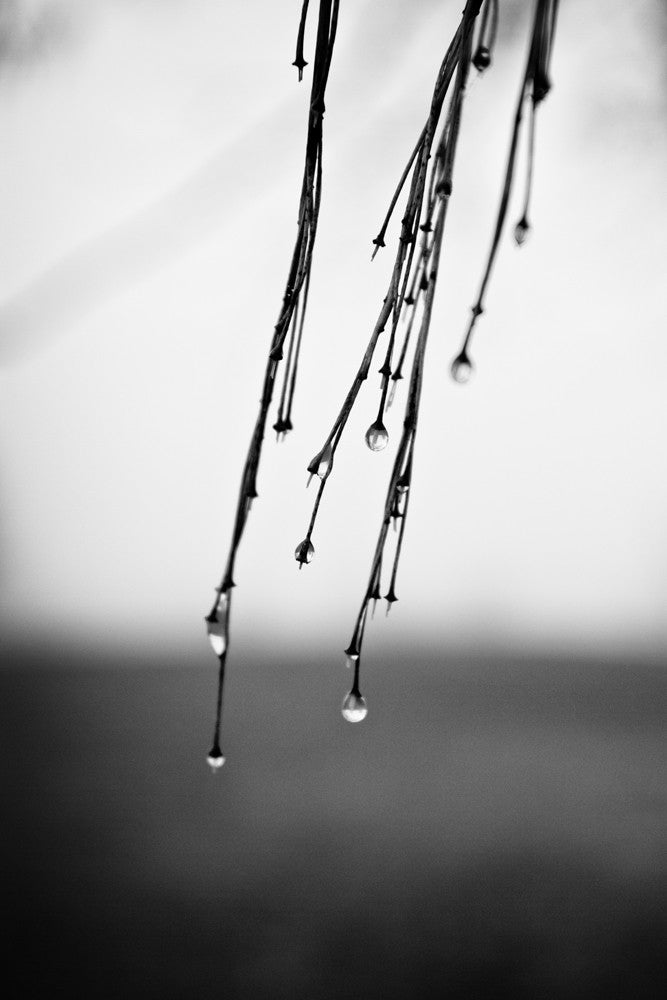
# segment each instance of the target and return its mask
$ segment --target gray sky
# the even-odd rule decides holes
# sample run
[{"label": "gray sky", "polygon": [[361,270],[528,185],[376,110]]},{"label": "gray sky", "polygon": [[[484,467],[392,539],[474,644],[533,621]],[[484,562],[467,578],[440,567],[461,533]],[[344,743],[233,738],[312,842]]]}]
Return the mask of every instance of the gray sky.
[{"label": "gray sky", "polygon": [[[2,610],[9,628],[85,630],[102,639],[196,642],[229,539],[235,496],[294,234],[310,76],[299,88],[292,66],[299,3],[200,0],[125,3],[26,0],[4,6],[0,27],[0,232],[0,313]],[[525,42],[528,5],[513,4],[495,67],[470,88],[431,340],[398,605],[375,641],[389,643],[419,635],[442,639],[664,648],[667,637],[667,479],[664,466],[667,354],[664,326],[664,179],[666,175],[664,14],[657,0],[563,3],[553,67],[554,87],[539,116],[532,240],[520,252],[505,238],[474,348],[476,380],[463,388],[446,375],[473,300],[492,228]],[[377,403],[370,379],[341,447],[316,534],[314,563],[299,574],[291,553],[305,531],[312,497],[304,492],[306,464],[321,445],[362,352],[389,278],[391,246],[370,265],[370,249],[397,177],[423,123],[437,66],[456,24],[460,3],[343,2],[325,119],[324,193],[294,433],[280,449],[268,441],[255,508],[239,562],[234,631],[285,644],[315,638],[345,646],[367,576],[392,449],[371,456],[362,440]],[[403,400],[399,398],[388,429],[396,440]]]}]

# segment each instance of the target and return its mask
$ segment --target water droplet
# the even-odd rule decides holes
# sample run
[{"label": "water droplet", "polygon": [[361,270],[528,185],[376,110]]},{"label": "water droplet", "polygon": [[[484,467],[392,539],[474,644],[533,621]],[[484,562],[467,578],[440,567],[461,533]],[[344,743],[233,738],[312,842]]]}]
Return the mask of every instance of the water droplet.
[{"label": "water droplet", "polygon": [[528,238],[530,230],[530,226],[528,221],[524,216],[516,225],[514,231],[514,239],[517,246],[523,246],[526,242]]},{"label": "water droplet", "polygon": [[343,718],[348,722],[355,723],[363,721],[369,713],[365,699],[358,692],[350,691],[343,700],[342,709]]},{"label": "water droplet", "polygon": [[301,542],[297,546],[295,550],[295,560],[301,565],[310,563],[312,561],[314,554],[314,546],[308,537]]},{"label": "water droplet", "polygon": [[224,620],[207,620],[207,632],[212,649],[217,656],[222,656],[225,651],[227,644],[227,631],[226,622]]},{"label": "water droplet", "polygon": [[210,751],[206,759],[213,773],[216,773],[225,763],[226,759],[219,746],[215,745]]},{"label": "water droplet", "polygon": [[354,668],[359,660],[359,653],[346,651],[345,655],[346,657],[346,662],[345,664],[348,669]]},{"label": "water droplet", "polygon": [[365,438],[367,445],[371,451],[376,452],[382,451],[388,444],[389,437],[388,433],[381,420],[377,420],[369,427],[366,433]]},{"label": "water droplet", "polygon": [[331,442],[328,442],[322,450],[312,459],[306,470],[311,474],[311,480],[313,475],[317,475],[320,479],[324,479],[330,472],[333,462],[333,448]]},{"label": "water droplet", "polygon": [[470,381],[473,373],[473,367],[466,353],[463,351],[452,361],[450,370],[452,378],[459,384],[465,384]]},{"label": "water droplet", "polygon": [[408,478],[404,472],[398,479],[396,485],[396,490],[398,494],[404,494],[408,492],[410,483]]},{"label": "water droplet", "polygon": [[472,59],[474,67],[481,73],[490,66],[491,60],[491,55],[487,46],[483,45],[479,45]]}]

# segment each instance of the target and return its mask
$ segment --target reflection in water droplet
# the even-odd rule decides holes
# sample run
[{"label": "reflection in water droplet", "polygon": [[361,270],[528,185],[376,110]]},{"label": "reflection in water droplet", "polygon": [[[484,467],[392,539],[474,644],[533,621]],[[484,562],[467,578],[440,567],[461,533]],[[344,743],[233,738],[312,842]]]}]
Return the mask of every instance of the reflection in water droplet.
[{"label": "reflection in water droplet", "polygon": [[214,746],[209,753],[206,759],[213,773],[216,773],[225,763],[226,759],[218,746]]},{"label": "reflection in water droplet", "polygon": [[217,656],[221,656],[225,651],[227,644],[227,632],[226,623],[223,618],[222,622],[221,620],[212,621],[207,621],[207,632],[212,649]]},{"label": "reflection in water droplet", "polygon": [[523,246],[527,240],[530,230],[530,226],[526,218],[524,216],[516,225],[514,231],[514,239],[517,246]]},{"label": "reflection in water droplet", "polygon": [[301,565],[310,563],[312,561],[314,554],[314,547],[310,539],[306,538],[301,542],[297,546],[295,550],[295,558]]},{"label": "reflection in water droplet", "polygon": [[465,384],[470,381],[473,373],[473,367],[466,353],[462,352],[452,361],[450,370],[452,378],[459,384]]},{"label": "reflection in water droplet", "polygon": [[365,699],[359,694],[354,691],[350,691],[344,699],[342,707],[342,714],[345,720],[352,723],[363,721],[366,717],[368,713],[367,705]]},{"label": "reflection in water droplet", "polygon": [[378,419],[369,427],[366,433],[365,438],[368,448],[374,452],[378,452],[383,450],[387,446],[389,438],[388,433],[382,422]]}]

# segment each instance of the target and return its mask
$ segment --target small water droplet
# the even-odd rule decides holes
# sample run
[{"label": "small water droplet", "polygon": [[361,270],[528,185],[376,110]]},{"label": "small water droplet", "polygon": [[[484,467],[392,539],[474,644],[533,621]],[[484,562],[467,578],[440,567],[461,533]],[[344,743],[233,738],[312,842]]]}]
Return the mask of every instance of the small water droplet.
[{"label": "small water droplet", "polygon": [[474,67],[481,73],[490,66],[491,60],[491,55],[487,46],[483,45],[479,45],[472,59]]},{"label": "small water droplet", "polygon": [[331,442],[328,442],[322,450],[311,461],[306,470],[311,474],[311,478],[316,475],[323,480],[330,472],[333,462],[333,448]]},{"label": "small water droplet", "polygon": [[400,494],[404,494],[408,492],[410,483],[405,473],[403,473],[398,479],[396,485],[396,491]]},{"label": "small water droplet", "polygon": [[354,668],[359,659],[359,653],[352,652],[350,653],[346,651],[346,660],[345,664],[348,669]]},{"label": "small water droplet", "polygon": [[295,550],[295,560],[301,565],[310,563],[313,558],[315,550],[313,544],[308,537],[301,542],[297,546]]},{"label": "small water droplet", "polygon": [[523,246],[526,242],[528,238],[530,230],[530,226],[528,221],[524,216],[516,225],[514,231],[514,239],[517,246]]},{"label": "small water droplet", "polygon": [[330,442],[321,453],[316,472],[317,476],[322,479],[327,475],[331,468],[333,460],[333,450]]},{"label": "small water droplet", "polygon": [[210,644],[214,652],[218,656],[222,656],[226,649],[227,643],[227,631],[226,622],[224,620],[207,621],[207,632]]},{"label": "small water droplet", "polygon": [[389,437],[388,433],[381,420],[376,420],[368,429],[365,436],[366,443],[369,449],[374,452],[378,452],[384,450],[388,443]]},{"label": "small water droplet", "polygon": [[450,370],[453,380],[460,384],[465,384],[470,381],[473,373],[473,366],[465,352],[462,352],[452,361]]},{"label": "small water droplet", "polygon": [[210,751],[206,759],[213,773],[216,773],[225,764],[226,760],[219,746],[215,745]]},{"label": "small water droplet", "polygon": [[342,714],[344,719],[349,722],[354,723],[360,722],[364,720],[368,713],[368,709],[365,699],[358,692],[350,691],[344,698],[342,706]]}]

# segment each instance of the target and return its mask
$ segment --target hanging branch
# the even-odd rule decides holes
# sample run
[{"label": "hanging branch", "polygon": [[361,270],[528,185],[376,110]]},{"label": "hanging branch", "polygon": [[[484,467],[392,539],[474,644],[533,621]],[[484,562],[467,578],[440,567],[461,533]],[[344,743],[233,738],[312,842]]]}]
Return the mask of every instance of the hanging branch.
[{"label": "hanging branch", "polygon": [[[272,402],[278,368],[283,356],[285,341],[291,329],[292,337],[289,345],[284,387],[277,421],[274,428],[280,437],[292,428],[291,411],[306,303],[321,197],[322,169],[322,121],[325,110],[325,94],[337,27],[339,0],[320,0],[306,143],[305,162],[299,206],[297,235],[278,320],[273,333],[263,379],[259,410],[243,468],[230,546],[224,572],[212,607],[205,619],[211,645],[219,660],[217,705],[213,744],[207,760],[214,770],[223,765],[225,759],[220,747],[220,736],[226,659],[229,647],[230,609],[236,559],[252,503],[257,496],[257,478],[268,414]],[[303,47],[308,0],[304,0],[299,27],[295,62],[301,79],[304,66]]]},{"label": "hanging branch", "polygon": [[[396,599],[396,583],[408,512],[426,352],[468,77],[471,64],[481,73],[491,64],[498,28],[498,0],[466,0],[461,20],[439,68],[427,118],[399,180],[374,245],[373,258],[386,243],[386,234],[397,205],[407,186],[404,209],[388,288],[358,370],[323,446],[307,466],[310,478],[319,477],[318,489],[305,537],[294,550],[299,569],[312,561],[315,552],[312,537],[327,481],[333,470],[336,451],[363,383],[367,380],[381,335],[389,328],[380,377],[378,410],[365,435],[369,450],[382,451],[390,440],[383,419],[412,352],[403,424],[383,506],[382,517],[367,584],[346,653],[348,665],[354,669],[352,686],[343,703],[343,716],[350,722],[362,721],[368,710],[360,688],[360,661],[369,607],[374,611],[382,591],[383,567],[391,566],[386,594],[387,614]],[[264,378],[259,412],[244,465],[228,559],[216,599],[206,620],[210,643],[220,662],[213,747],[207,759],[214,770],[224,763],[219,741],[235,560],[253,499],[257,496],[256,481],[267,419],[286,339],[287,357],[274,429],[281,440],[292,427],[291,417],[321,196],[324,98],[336,31],[339,0],[320,0],[304,171],[299,208],[298,230],[279,318],[272,337]],[[559,0],[535,0],[528,55],[516,108],[499,208],[479,291],[461,350],[450,366],[455,381],[466,382],[473,372],[468,350],[477,318],[481,315],[512,192],[525,100],[531,100],[523,211],[513,235],[520,246],[527,237],[534,162],[536,111],[550,89],[550,66]],[[295,62],[301,80],[305,62],[303,51],[308,0],[303,0]],[[402,315],[407,321],[399,351],[398,330]],[[394,545],[388,529],[392,523],[398,534]]]}]

